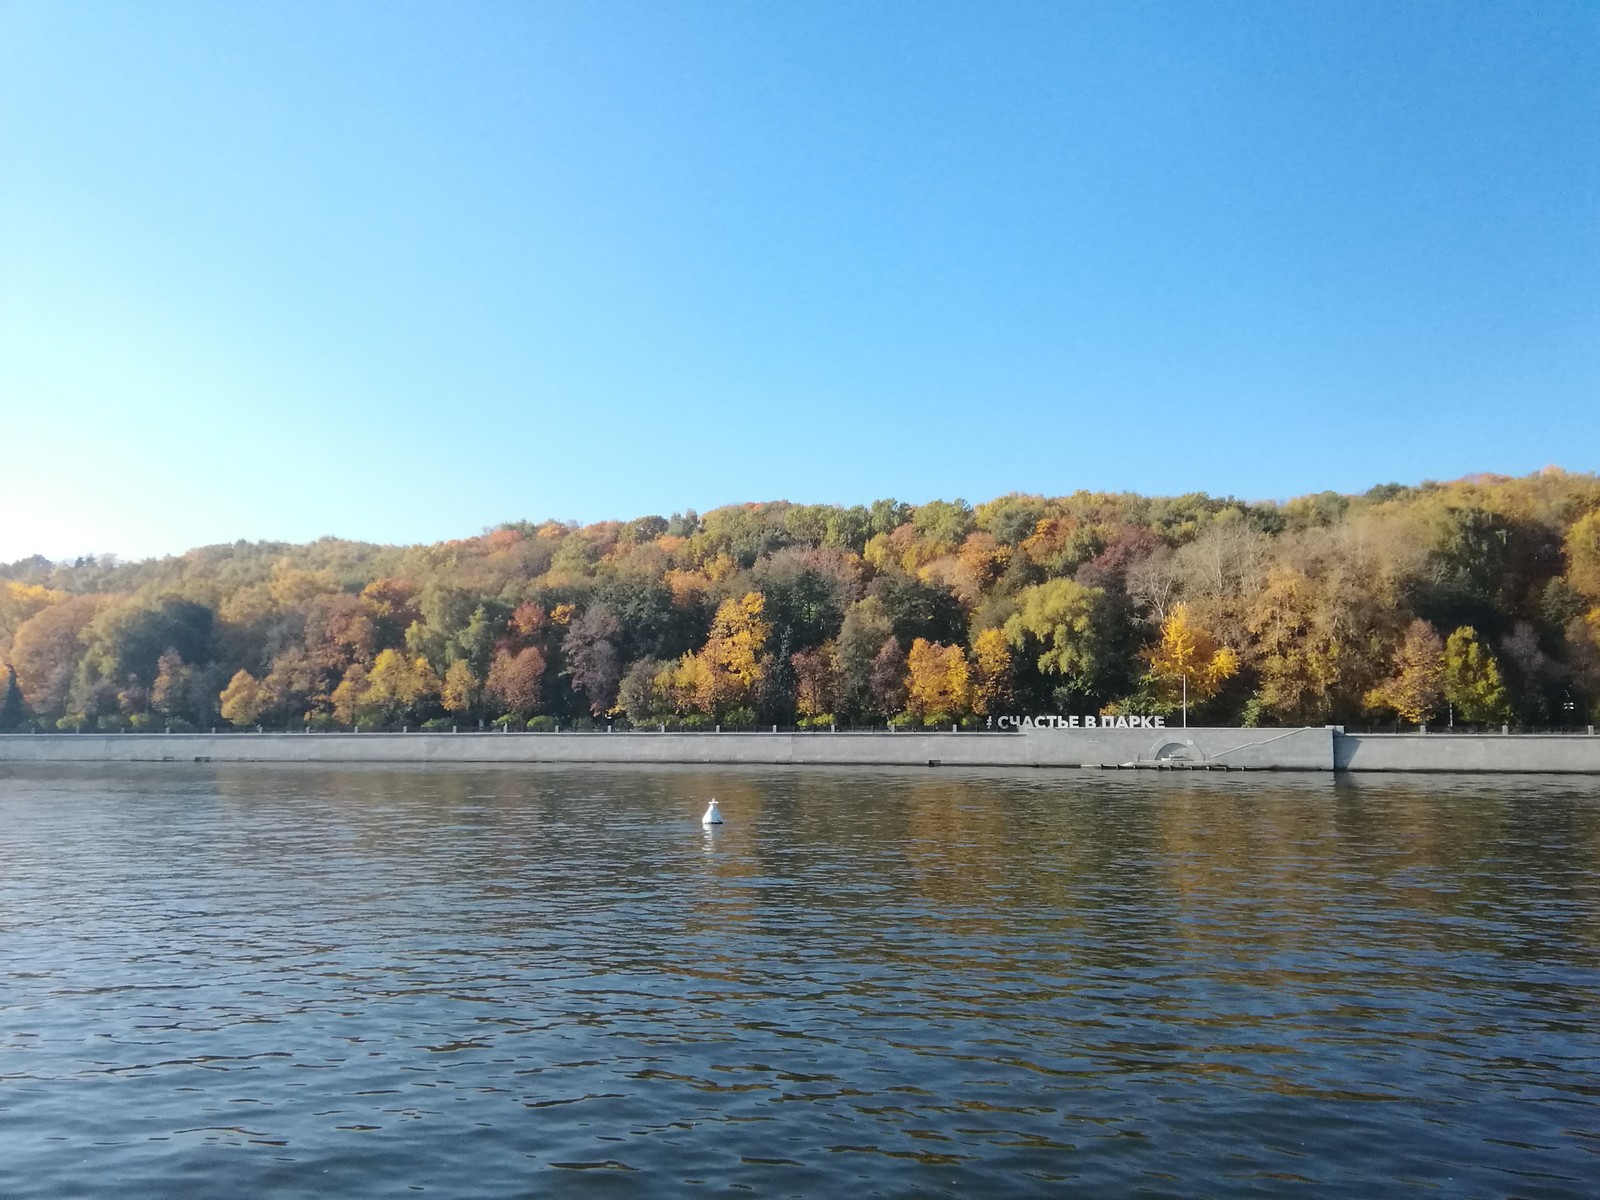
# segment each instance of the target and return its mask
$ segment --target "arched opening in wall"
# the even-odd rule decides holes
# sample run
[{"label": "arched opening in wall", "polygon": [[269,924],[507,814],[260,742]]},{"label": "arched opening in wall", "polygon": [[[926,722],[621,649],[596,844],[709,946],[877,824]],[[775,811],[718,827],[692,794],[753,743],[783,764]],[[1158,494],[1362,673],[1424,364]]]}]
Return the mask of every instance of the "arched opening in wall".
[{"label": "arched opening in wall", "polygon": [[1192,744],[1177,742],[1167,742],[1157,746],[1152,755],[1156,761],[1199,761],[1202,757]]}]

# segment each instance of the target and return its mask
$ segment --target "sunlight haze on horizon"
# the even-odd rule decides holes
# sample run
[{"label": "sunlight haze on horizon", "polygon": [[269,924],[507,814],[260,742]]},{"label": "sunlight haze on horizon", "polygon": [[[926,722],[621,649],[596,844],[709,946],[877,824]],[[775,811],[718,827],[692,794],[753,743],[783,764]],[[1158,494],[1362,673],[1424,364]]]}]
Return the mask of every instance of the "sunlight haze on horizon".
[{"label": "sunlight haze on horizon", "polygon": [[939,3],[113,4],[0,2],[0,445],[5,449],[0,561],[111,552],[130,559],[234,540],[435,542],[515,519],[604,520],[763,499],[837,504],[1097,490],[1271,498],[1489,472],[1600,468],[1600,8],[1590,3]]}]

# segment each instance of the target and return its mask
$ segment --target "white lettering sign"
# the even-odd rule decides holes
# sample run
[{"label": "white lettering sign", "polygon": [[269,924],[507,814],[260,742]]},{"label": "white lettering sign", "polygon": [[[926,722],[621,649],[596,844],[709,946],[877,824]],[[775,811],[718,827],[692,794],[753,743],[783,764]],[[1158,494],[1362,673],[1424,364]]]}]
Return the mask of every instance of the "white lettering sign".
[{"label": "white lettering sign", "polygon": [[1143,730],[1157,730],[1166,728],[1166,716],[1127,714],[1110,715],[1086,714],[1055,715],[1051,714],[1006,714],[988,718],[985,727],[996,730],[1057,729],[1062,730],[1126,729]]}]

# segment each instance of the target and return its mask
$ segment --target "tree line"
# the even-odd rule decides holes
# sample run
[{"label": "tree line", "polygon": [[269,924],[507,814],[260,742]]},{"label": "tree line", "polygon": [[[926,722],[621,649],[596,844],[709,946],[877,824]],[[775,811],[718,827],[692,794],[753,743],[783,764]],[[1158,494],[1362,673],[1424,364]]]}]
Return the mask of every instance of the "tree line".
[{"label": "tree line", "polygon": [[467,540],[401,547],[325,539],[305,545],[239,542],[146,561],[27,559],[0,567],[0,730],[251,728],[580,727],[600,722],[681,728],[753,725],[946,727],[1015,711],[1171,715],[1187,700],[1192,722],[1256,725],[1423,723],[1566,725],[1589,722],[1600,697],[1600,478],[1551,468],[1527,478],[1484,476],[1261,504],[1195,494],[1172,498],[1096,493],[852,506],[749,504],[592,524],[511,522]]}]

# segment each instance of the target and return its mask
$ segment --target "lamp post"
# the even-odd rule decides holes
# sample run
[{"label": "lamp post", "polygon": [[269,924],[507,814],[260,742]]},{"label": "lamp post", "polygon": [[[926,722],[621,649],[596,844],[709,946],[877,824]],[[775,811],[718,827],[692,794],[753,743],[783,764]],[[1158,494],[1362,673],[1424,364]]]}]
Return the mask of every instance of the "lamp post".
[{"label": "lamp post", "polygon": [[1183,728],[1187,729],[1187,674],[1185,673],[1183,677],[1183,690],[1182,709],[1183,713],[1182,722]]}]

